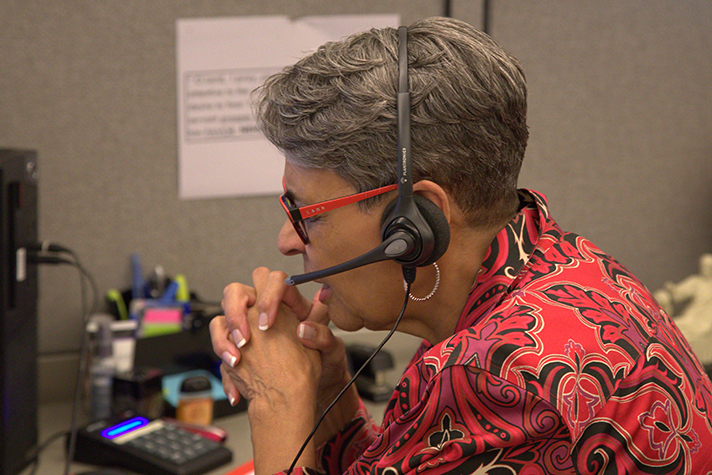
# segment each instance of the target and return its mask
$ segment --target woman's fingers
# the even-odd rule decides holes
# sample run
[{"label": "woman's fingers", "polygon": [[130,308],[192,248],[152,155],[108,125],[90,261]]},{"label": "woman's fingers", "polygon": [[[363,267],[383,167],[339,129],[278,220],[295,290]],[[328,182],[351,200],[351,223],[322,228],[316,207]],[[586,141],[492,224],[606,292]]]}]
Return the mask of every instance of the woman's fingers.
[{"label": "woman's fingers", "polygon": [[274,324],[280,305],[284,304],[301,320],[306,319],[312,307],[312,303],[302,295],[296,287],[287,285],[285,281],[287,274],[281,271],[271,271],[264,267],[259,267],[253,273],[253,281],[258,297],[256,301],[256,306],[259,313],[258,320],[258,327],[262,330],[266,330]]},{"label": "woman's fingers", "polygon": [[238,363],[240,358],[240,353],[231,336],[230,331],[224,316],[215,316],[210,322],[209,326],[212,346],[214,353],[220,357],[224,363],[231,367],[235,367]]},{"label": "woman's fingers", "polygon": [[232,283],[225,287],[221,304],[225,317],[226,323],[238,349],[245,345],[250,337],[250,327],[247,318],[247,309],[254,305],[256,298],[255,289],[251,287],[238,283]]},{"label": "woman's fingers", "polygon": [[220,367],[222,379],[222,383],[224,392],[228,398],[229,402],[233,406],[237,405],[240,400],[241,396],[228,374],[228,370],[224,363]]},{"label": "woman's fingers", "polygon": [[[333,379],[337,376],[341,376],[342,372],[346,371],[346,365],[345,346],[342,340],[334,335],[330,328],[326,325],[310,321],[302,321],[297,328],[297,336],[304,346],[319,351],[321,355],[323,372],[326,379]],[[337,377],[336,380],[341,381]]]},{"label": "woman's fingers", "polygon": [[328,325],[330,322],[328,310],[328,306],[323,303],[319,300],[319,291],[314,296],[311,303],[311,307],[307,316],[305,319],[314,322],[319,323],[323,325]]}]

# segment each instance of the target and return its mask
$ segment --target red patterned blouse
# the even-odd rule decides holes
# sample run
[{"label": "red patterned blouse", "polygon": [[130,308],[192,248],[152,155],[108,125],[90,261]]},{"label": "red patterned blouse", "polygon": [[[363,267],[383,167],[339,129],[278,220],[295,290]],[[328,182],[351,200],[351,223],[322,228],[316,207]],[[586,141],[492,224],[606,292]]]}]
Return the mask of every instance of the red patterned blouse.
[{"label": "red patterned blouse", "polygon": [[494,239],[453,336],[435,345],[423,343],[399,382],[389,403],[381,427],[375,427],[363,408],[349,426],[319,449],[320,470],[301,468],[292,473],[365,474],[532,474],[701,474],[712,470],[712,384],[684,338],[645,287],[620,264],[582,237],[562,231],[549,216],[546,199],[533,191],[520,190],[520,212]]}]

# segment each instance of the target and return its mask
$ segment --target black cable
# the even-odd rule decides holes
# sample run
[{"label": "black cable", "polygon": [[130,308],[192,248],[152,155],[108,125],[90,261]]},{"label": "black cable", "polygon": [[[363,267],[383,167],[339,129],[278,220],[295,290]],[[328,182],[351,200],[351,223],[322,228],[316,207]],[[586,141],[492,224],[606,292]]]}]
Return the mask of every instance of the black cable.
[{"label": "black cable", "polygon": [[38,469],[39,465],[39,457],[42,452],[53,442],[58,439],[69,434],[69,431],[59,431],[49,437],[35,448],[33,454],[29,457],[29,461],[33,464],[33,468],[28,475],[35,475]]},{"label": "black cable", "polygon": [[379,352],[392,336],[395,332],[405,312],[409,299],[411,285],[415,279],[416,269],[403,267],[403,273],[406,284],[405,298],[402,307],[393,327],[374,351],[369,357],[354,374],[350,380],[322,413],[312,430],[302,445],[286,473],[290,475],[294,469],[298,460],[301,456],[309,442],[312,439],[321,423],[328,413],[335,405],[347,390],[355,381],[361,373]]},{"label": "black cable", "polygon": [[[75,451],[78,428],[78,417],[82,391],[82,383],[86,376],[87,368],[86,362],[89,345],[89,338],[86,329],[89,317],[99,309],[99,298],[98,287],[94,278],[80,262],[75,252],[63,246],[46,241],[42,243],[32,244],[25,247],[29,250],[28,260],[33,263],[54,265],[63,264],[74,266],[80,273],[82,328],[82,341],[79,354],[79,367],[77,381],[75,389],[72,413],[72,418],[69,432],[70,440],[66,456],[64,475],[68,475]],[[88,308],[87,297],[86,280],[91,284],[93,296],[93,304]],[[66,258],[60,254],[68,254],[71,259]],[[35,457],[39,457],[39,447]],[[40,461],[36,463],[34,472]]]},{"label": "black cable", "polygon": [[[99,310],[100,302],[98,287],[94,278],[80,262],[78,256],[72,251],[62,247],[65,250],[60,252],[69,254],[71,259],[57,255],[59,251],[49,251],[39,248],[38,244],[35,246],[27,246],[27,250],[31,252],[27,255],[29,263],[55,265],[64,264],[73,266],[77,268],[81,274],[80,277],[80,282],[82,297],[82,304],[84,305],[86,301],[86,290],[84,278],[89,282],[92,288],[93,298],[92,306],[88,314],[83,315],[85,318]],[[84,306],[82,310],[87,310]]]},{"label": "black cable", "polygon": [[86,312],[86,305],[83,298],[82,306],[82,310],[84,314],[82,333],[82,340],[79,353],[79,366],[72,411],[72,417],[70,425],[70,440],[66,455],[64,475],[69,475],[70,468],[76,449],[76,442],[78,431],[78,419],[82,390],[82,383],[86,377],[87,373],[87,366],[86,361],[88,357],[89,343],[89,336],[86,328],[91,312]]}]

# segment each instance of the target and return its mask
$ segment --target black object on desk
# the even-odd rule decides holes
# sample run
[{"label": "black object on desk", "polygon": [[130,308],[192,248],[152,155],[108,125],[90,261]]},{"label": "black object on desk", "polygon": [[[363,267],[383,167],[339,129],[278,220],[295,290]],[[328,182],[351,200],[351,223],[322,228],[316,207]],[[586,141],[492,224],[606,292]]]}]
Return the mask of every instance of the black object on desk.
[{"label": "black object on desk", "polygon": [[[386,371],[394,367],[394,360],[390,353],[382,349],[368,364],[360,375],[356,380],[356,386],[359,393],[363,398],[376,402],[380,402],[387,401],[390,397],[394,388],[386,382],[385,377]],[[358,344],[352,344],[346,346],[346,352],[349,369],[352,374],[360,368],[368,359],[375,350],[374,346]]]},{"label": "black object on desk", "polygon": [[181,428],[175,423],[159,419],[150,420],[141,416],[93,422],[78,431],[74,461],[95,465],[123,467],[134,472],[150,475],[199,475],[230,462],[232,458],[232,452],[227,448],[208,438]]},{"label": "black object on desk", "polygon": [[133,413],[152,419],[161,417],[164,412],[164,401],[162,391],[162,383],[163,371],[153,368],[138,368],[133,370],[117,374],[114,379],[113,386],[113,414]]}]

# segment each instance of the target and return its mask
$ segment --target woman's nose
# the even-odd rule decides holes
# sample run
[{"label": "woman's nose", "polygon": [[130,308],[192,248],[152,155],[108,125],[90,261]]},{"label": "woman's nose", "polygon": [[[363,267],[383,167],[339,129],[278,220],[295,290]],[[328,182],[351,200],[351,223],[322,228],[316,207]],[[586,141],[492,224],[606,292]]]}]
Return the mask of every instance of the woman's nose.
[{"label": "woman's nose", "polygon": [[305,252],[305,246],[301,239],[296,232],[291,222],[287,219],[282,227],[278,236],[278,248],[281,253],[287,256],[300,254]]}]

